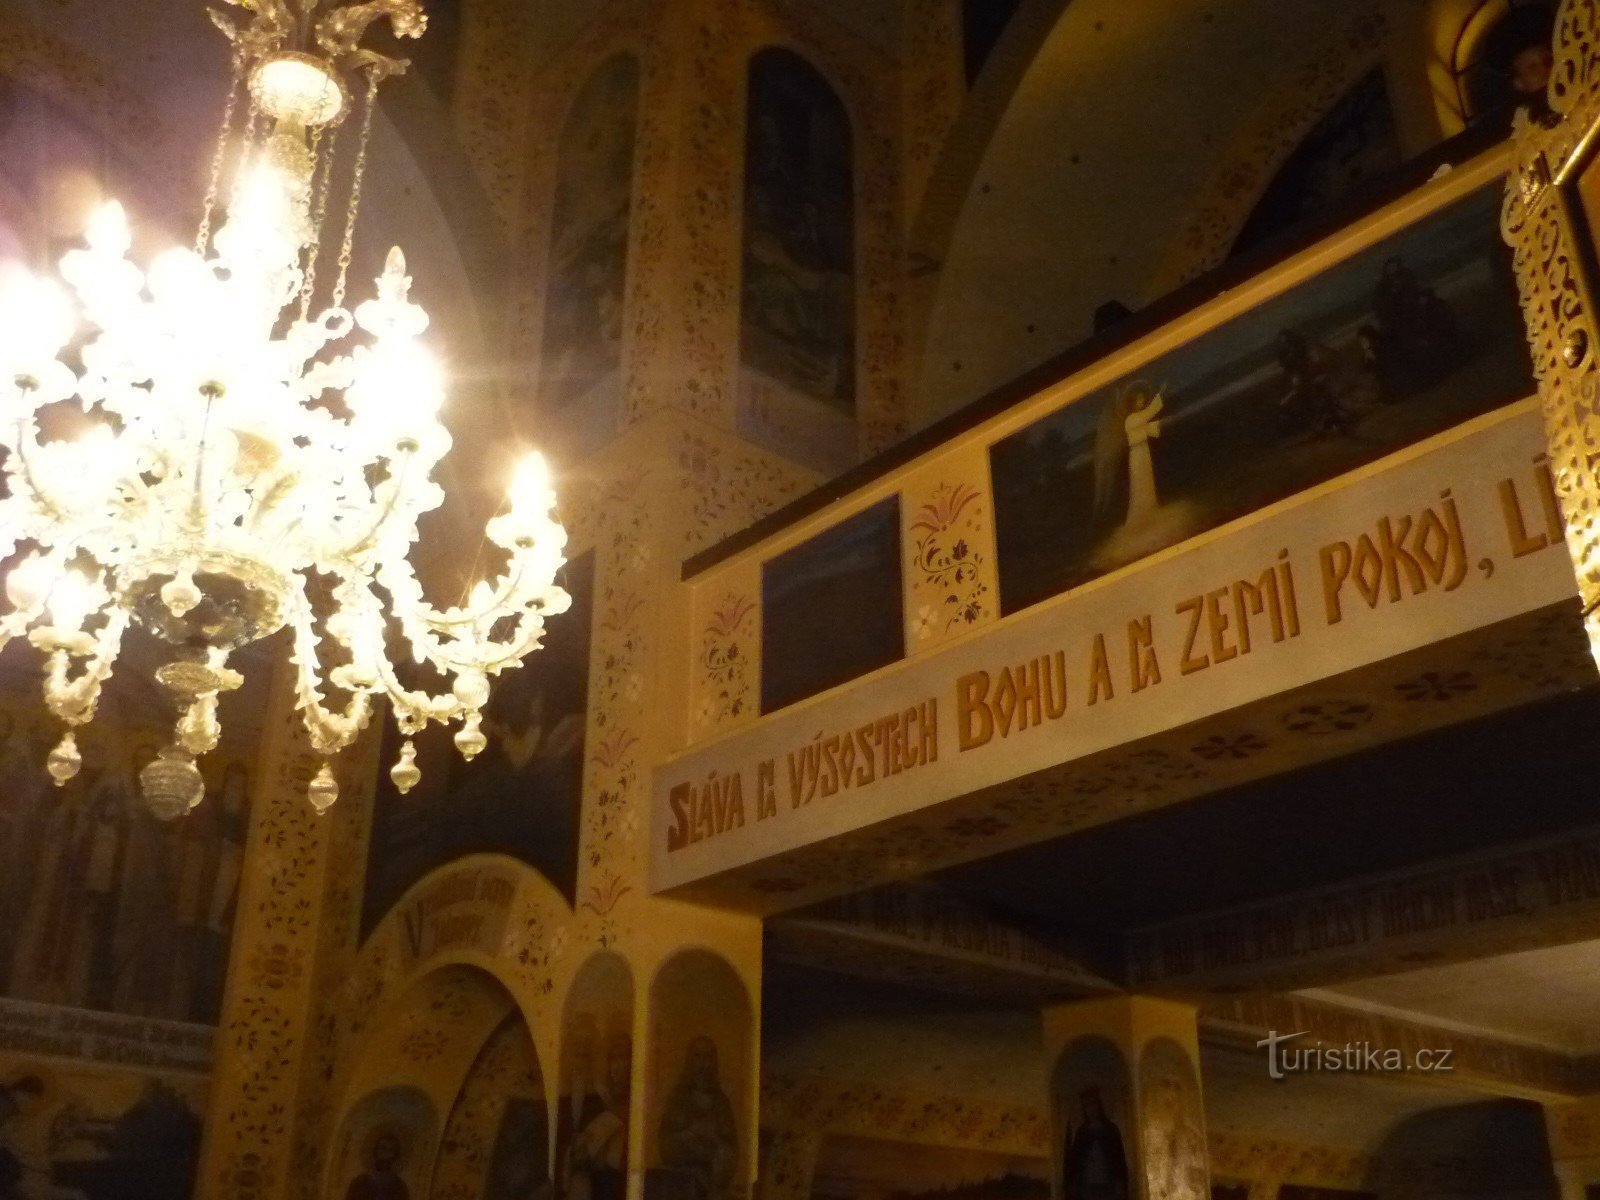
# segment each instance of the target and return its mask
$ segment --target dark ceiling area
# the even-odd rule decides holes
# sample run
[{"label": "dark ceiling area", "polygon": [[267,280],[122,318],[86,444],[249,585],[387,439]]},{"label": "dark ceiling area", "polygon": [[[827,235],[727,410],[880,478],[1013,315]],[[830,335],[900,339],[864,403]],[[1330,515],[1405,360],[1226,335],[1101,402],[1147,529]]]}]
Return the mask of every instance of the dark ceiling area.
[{"label": "dark ceiling area", "polygon": [[1585,690],[1117,822],[941,873],[932,879],[995,911],[1066,933],[1109,934],[1383,873],[1600,823],[1592,750],[1600,730],[1600,689]]}]

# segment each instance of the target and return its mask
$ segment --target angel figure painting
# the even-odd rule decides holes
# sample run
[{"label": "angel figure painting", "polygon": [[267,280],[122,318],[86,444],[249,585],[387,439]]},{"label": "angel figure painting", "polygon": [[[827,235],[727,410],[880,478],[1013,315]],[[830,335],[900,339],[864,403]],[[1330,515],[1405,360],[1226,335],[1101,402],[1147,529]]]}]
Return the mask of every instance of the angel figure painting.
[{"label": "angel figure painting", "polygon": [[1151,361],[1143,362],[1122,379],[1075,399],[991,447],[1002,611],[1012,613],[1534,392],[1532,377],[1508,256],[1498,234],[1499,187],[1495,184],[1449,205]]}]

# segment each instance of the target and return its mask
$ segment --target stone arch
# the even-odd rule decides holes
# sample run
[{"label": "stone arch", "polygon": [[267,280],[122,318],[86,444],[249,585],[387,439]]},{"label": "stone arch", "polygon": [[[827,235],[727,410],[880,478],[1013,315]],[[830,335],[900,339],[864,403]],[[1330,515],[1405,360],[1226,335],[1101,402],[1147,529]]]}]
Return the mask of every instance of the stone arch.
[{"label": "stone arch", "polygon": [[1023,0],[993,48],[944,141],[911,220],[910,248],[920,267],[940,263],[961,210],[973,184],[989,142],[1043,45],[1071,0]]},{"label": "stone arch", "polygon": [[[709,1173],[726,1187],[743,1188],[753,1180],[755,1165],[754,1083],[757,1071],[754,1014],[750,993],[738,971],[725,957],[708,949],[692,947],[673,954],[657,967],[650,989],[650,1060],[648,1071],[643,1152],[647,1180],[656,1179],[669,1188],[678,1176]],[[712,1157],[683,1144],[675,1134],[680,1115],[691,1100],[717,1114],[719,1152]]]}]

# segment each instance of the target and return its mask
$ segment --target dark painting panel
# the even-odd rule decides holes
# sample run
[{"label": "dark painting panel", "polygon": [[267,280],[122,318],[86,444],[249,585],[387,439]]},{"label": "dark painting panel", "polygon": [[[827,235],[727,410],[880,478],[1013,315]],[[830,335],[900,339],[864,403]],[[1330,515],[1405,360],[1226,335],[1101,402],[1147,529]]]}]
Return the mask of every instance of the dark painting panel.
[{"label": "dark painting panel", "polygon": [[[498,853],[517,858],[543,873],[570,901],[575,891],[578,827],[581,806],[594,570],[592,553],[567,563],[557,580],[573,597],[571,610],[548,620],[544,644],[518,668],[496,676],[482,725],[489,744],[470,764],[453,747],[452,730],[434,725],[415,741],[423,781],[408,794],[401,795],[385,773],[380,776],[370,845],[363,916],[364,933],[369,931],[406,891],[432,870],[470,853]],[[391,715],[386,724],[383,763],[393,763],[402,742]]]},{"label": "dark painting panel", "polygon": [[513,1096],[506,1100],[488,1166],[483,1200],[525,1200],[529,1197],[548,1193],[550,1173],[548,1164],[549,1126],[548,1106],[541,1097]]},{"label": "dark painting panel", "polygon": [[991,451],[1003,612],[1016,611],[1376,459],[1489,410],[1531,394],[1534,386],[1508,256],[1497,235],[1501,188],[1497,182],[1325,272],[995,444]]},{"label": "dark painting panel", "polygon": [[744,365],[799,393],[823,401],[846,413],[854,410],[855,307],[854,188],[851,129],[842,103],[824,78],[802,58],[786,50],[766,50],[752,59],[748,95],[742,301],[741,355]]},{"label": "dark painting panel", "polygon": [[1332,210],[1367,183],[1399,167],[1403,161],[1394,112],[1382,70],[1374,69],[1324,115],[1280,168],[1252,212],[1234,245],[1233,253],[1243,253],[1307,219]]},{"label": "dark painting panel", "polygon": [[620,366],[640,75],[637,61],[630,55],[618,55],[601,66],[580,93],[567,120],[559,143],[550,268],[542,344],[542,373],[545,397],[561,404],[584,396]]},{"label": "dark painting panel", "polygon": [[899,498],[894,497],[876,504],[763,565],[762,712],[771,712],[900,659],[904,655]]},{"label": "dark painting panel", "polygon": [[59,1060],[15,1061],[0,1057],[0,1197],[71,1197],[87,1200],[185,1200],[193,1194],[202,1129],[199,1111],[204,1105],[203,1082],[127,1072],[64,1068]]}]

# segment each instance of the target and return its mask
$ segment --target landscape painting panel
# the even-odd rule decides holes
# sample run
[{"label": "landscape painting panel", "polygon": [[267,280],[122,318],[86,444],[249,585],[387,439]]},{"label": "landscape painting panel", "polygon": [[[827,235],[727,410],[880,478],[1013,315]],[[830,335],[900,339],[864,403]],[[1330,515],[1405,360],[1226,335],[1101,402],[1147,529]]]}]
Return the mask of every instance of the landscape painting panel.
[{"label": "landscape painting panel", "polygon": [[1000,441],[991,449],[1002,607],[1011,613],[1534,392],[1531,370],[1508,257],[1497,232],[1501,190],[1498,182],[1382,241],[1318,276]]}]

